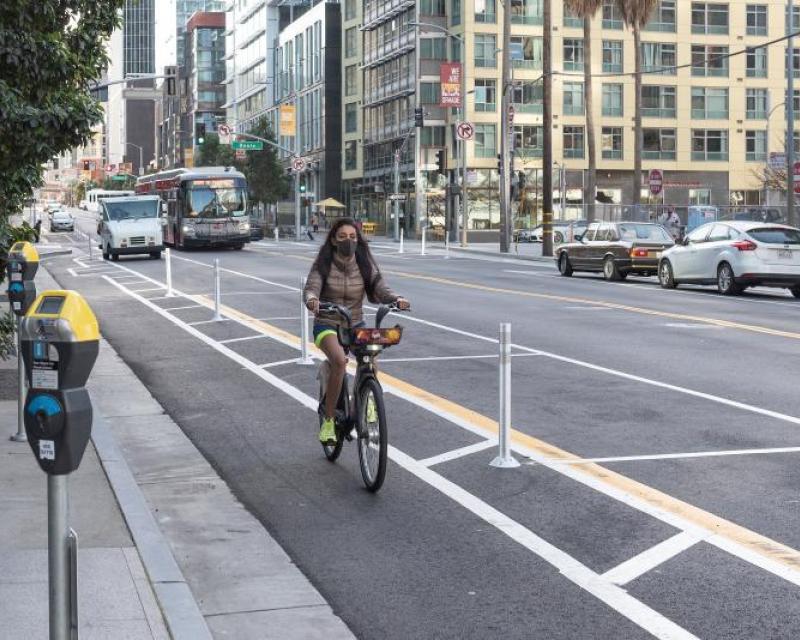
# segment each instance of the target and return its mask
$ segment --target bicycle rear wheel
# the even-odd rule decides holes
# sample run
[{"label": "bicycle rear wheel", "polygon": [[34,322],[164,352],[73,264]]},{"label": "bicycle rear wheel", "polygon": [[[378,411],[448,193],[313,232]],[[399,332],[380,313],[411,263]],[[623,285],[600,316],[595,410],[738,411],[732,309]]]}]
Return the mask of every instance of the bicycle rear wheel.
[{"label": "bicycle rear wheel", "polygon": [[[321,428],[325,413],[324,409],[325,399],[325,389],[327,385],[327,371],[322,371],[319,377],[319,396],[320,400],[318,409],[319,427]],[[332,446],[327,444],[321,443],[326,458],[331,462],[335,462],[341,453],[343,446],[343,438],[339,436],[335,445]],[[344,411],[344,415],[349,415],[348,406],[347,381],[343,380],[343,386],[338,405],[339,409]],[[325,361],[321,366],[330,366]]]},{"label": "bicycle rear wheel", "polygon": [[369,491],[376,492],[381,488],[385,478],[387,464],[388,430],[382,388],[374,378],[368,378],[361,385],[359,389],[358,418],[359,424],[358,447],[360,466],[364,483]]}]

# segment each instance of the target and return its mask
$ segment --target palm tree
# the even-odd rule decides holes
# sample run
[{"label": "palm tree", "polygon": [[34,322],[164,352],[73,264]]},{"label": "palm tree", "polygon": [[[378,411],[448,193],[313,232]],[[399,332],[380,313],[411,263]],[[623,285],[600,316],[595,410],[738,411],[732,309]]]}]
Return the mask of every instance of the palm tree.
[{"label": "palm tree", "polygon": [[584,201],[588,206],[586,213],[589,222],[593,221],[595,209],[596,177],[596,143],[594,131],[593,95],[592,82],[592,56],[591,33],[591,21],[602,5],[602,0],[565,0],[565,6],[572,14],[583,19],[584,88],[584,103],[586,115],[586,129],[588,160],[588,169],[584,195]]},{"label": "palm tree", "polygon": [[658,0],[615,0],[625,24],[633,31],[635,51],[635,98],[634,121],[634,163],[633,186],[633,204],[637,206],[640,202],[642,179],[642,166],[641,168],[643,142],[642,137],[641,104],[642,73],[641,30],[649,20],[654,8],[658,5]]}]

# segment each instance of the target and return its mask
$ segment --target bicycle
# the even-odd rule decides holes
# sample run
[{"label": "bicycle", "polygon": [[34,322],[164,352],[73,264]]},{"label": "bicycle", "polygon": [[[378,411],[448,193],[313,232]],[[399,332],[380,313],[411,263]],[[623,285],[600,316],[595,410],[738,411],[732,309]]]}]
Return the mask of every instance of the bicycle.
[{"label": "bicycle", "polygon": [[[398,344],[402,336],[403,328],[399,325],[389,328],[380,328],[382,320],[392,311],[401,311],[396,304],[381,305],[377,311],[375,328],[353,327],[349,309],[330,303],[320,303],[319,314],[337,314],[346,324],[337,331],[339,341],[347,354],[352,353],[356,360],[356,370],[351,387],[348,374],[344,377],[335,415],[336,445],[322,444],[324,454],[329,461],[334,462],[338,459],[345,441],[353,441],[353,430],[357,439],[360,467],[364,483],[369,491],[377,492],[384,482],[387,464],[388,430],[382,387],[377,377],[376,358],[386,348]],[[324,405],[330,364],[325,359],[320,365],[317,376],[319,383],[319,401],[318,414],[320,427],[325,416]]]}]

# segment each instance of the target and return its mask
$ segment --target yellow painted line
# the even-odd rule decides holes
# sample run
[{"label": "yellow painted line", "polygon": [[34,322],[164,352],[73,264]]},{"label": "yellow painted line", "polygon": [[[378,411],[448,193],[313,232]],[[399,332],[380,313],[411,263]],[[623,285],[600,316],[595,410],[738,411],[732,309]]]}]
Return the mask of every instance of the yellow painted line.
[{"label": "yellow painted line", "polygon": [[[768,335],[800,340],[800,333],[776,329],[759,325],[753,325],[709,317],[678,313],[634,306],[600,300],[553,294],[539,293],[523,290],[489,286],[481,284],[394,270],[383,270],[386,274],[456,287],[544,300],[582,304],[586,304],[639,314],[693,322]],[[302,260],[313,260],[307,257],[291,254],[284,254]]]},{"label": "yellow painted line", "polygon": [[[796,571],[800,571],[800,551],[783,544],[683,501],[661,491],[594,463],[587,462],[579,456],[512,428],[511,441],[539,457],[567,464],[576,475],[586,475],[596,482],[633,496],[653,509],[679,517],[711,535],[720,537],[737,544],[755,554]],[[497,436],[499,428],[498,422],[482,414],[425,390],[382,371],[379,376],[383,384],[417,400],[445,414],[452,415],[484,432],[487,437]],[[278,340],[299,347],[300,337],[227,306],[221,305],[222,313]],[[187,296],[212,310],[214,306],[213,301],[205,296]],[[322,352],[309,343],[309,350],[322,357]]]}]

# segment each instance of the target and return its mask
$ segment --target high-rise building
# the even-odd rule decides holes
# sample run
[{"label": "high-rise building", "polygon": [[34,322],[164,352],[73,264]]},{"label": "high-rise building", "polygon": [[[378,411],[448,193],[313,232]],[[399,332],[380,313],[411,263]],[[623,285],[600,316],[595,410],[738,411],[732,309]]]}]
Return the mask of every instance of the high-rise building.
[{"label": "high-rise building", "polygon": [[155,0],[126,0],[123,9],[123,66],[124,74],[153,74],[155,70]]}]

